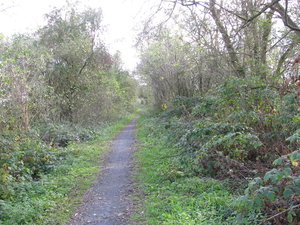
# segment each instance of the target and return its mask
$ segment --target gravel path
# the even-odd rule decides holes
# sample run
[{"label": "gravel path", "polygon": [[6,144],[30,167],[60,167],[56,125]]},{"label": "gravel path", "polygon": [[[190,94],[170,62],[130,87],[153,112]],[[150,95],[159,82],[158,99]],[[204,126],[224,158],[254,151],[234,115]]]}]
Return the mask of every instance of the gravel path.
[{"label": "gravel path", "polygon": [[83,225],[87,224],[106,225],[127,225],[132,204],[129,198],[129,196],[132,190],[131,183],[131,176],[132,170],[131,165],[133,148],[135,141],[135,134],[134,136],[136,121],[137,117],[124,127],[111,144],[109,152],[104,160],[104,164],[98,179],[96,181],[85,195],[83,199],[83,203],[77,209],[70,222],[65,225]]}]

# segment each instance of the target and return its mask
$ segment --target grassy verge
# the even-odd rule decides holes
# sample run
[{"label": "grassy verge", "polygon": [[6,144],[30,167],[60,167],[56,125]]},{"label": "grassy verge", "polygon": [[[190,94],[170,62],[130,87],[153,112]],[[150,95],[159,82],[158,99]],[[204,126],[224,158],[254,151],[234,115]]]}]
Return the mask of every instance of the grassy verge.
[{"label": "grassy verge", "polygon": [[31,181],[21,180],[17,189],[21,200],[15,199],[11,199],[11,201],[6,201],[0,200],[0,210],[6,214],[1,216],[0,224],[52,224],[62,224],[68,221],[77,204],[81,200],[82,196],[96,177],[100,170],[102,159],[107,150],[111,140],[135,115],[132,115],[115,122],[103,128],[103,132],[95,140],[84,143],[74,143],[62,150],[59,156],[63,158],[59,161],[48,174],[44,174],[41,178],[35,181]]},{"label": "grassy verge", "polygon": [[138,129],[137,136],[139,140],[139,150],[135,155],[137,163],[136,176],[139,188],[143,191],[143,196],[140,200],[143,207],[139,208],[134,220],[142,223],[151,224],[186,224],[190,225],[197,224],[217,224],[256,224],[258,214],[254,212],[248,212],[246,218],[237,212],[238,206],[236,201],[239,197],[239,189],[232,190],[232,187],[229,181],[221,181],[206,177],[201,177],[185,174],[183,167],[176,149],[167,139],[167,130],[162,127],[149,117],[142,115],[138,120]]}]

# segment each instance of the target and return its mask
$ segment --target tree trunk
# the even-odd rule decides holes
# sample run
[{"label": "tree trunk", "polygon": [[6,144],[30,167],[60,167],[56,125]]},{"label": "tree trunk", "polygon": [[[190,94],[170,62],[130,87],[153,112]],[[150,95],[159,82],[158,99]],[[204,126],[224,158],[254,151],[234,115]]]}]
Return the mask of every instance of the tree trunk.
[{"label": "tree trunk", "polygon": [[215,6],[215,2],[214,0],[210,0],[210,11],[215,22],[217,27],[221,34],[226,47],[227,51],[229,55],[231,65],[233,66],[234,70],[238,77],[243,77],[245,76],[245,72],[244,69],[240,63],[235,50],[228,34],[225,27],[224,26],[221,21],[219,11],[218,13]]}]

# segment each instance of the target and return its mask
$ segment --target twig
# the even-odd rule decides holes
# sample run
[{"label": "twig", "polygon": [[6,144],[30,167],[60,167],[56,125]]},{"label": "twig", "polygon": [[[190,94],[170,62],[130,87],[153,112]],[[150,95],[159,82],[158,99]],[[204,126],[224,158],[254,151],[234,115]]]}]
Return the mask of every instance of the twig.
[{"label": "twig", "polygon": [[300,204],[297,205],[292,207],[293,208],[287,209],[270,217],[269,218],[262,221],[257,225],[262,225],[267,222],[274,219],[279,216],[289,211],[290,210],[292,210],[300,206]]}]

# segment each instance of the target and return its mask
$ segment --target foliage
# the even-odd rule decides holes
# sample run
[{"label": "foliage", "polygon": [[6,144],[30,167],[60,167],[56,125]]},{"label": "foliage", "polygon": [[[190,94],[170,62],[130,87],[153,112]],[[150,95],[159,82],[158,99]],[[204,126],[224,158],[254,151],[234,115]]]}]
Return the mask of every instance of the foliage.
[{"label": "foliage", "polygon": [[0,224],[62,224],[68,221],[74,209],[87,189],[95,178],[95,175],[99,173],[99,165],[109,145],[110,141],[134,115],[130,115],[109,124],[103,125],[98,127],[97,134],[93,139],[83,143],[72,143],[66,148],[59,148],[46,145],[37,140],[35,136],[31,136],[27,133],[6,133],[0,136],[0,148],[1,152],[0,169]]},{"label": "foliage", "polygon": [[195,74],[199,68],[192,64],[191,60],[195,49],[176,35],[172,36],[168,30],[160,36],[161,39],[152,43],[143,53],[141,57],[141,61],[138,67],[138,71],[143,81],[150,86],[153,94],[154,102],[154,106],[158,108],[172,100],[176,96],[183,96],[190,97],[199,91],[203,91],[203,86],[199,87],[199,81],[201,78],[201,74],[196,76]]},{"label": "foliage", "polygon": [[238,210],[241,207],[235,203],[235,199],[239,197],[239,193],[242,193],[242,188],[246,185],[235,184],[231,184],[230,179],[221,181],[208,177],[191,175],[186,169],[186,165],[181,164],[182,157],[178,152],[178,148],[171,143],[167,137],[169,130],[166,130],[163,124],[156,122],[156,118],[148,115],[142,115],[138,120],[138,151],[135,156],[137,163],[136,175],[135,176],[138,181],[138,188],[143,191],[138,196],[139,205],[143,205],[137,209],[137,214],[134,219],[144,221],[148,224],[256,224],[260,221],[262,214],[250,209],[247,214],[240,214]]},{"label": "foliage", "polygon": [[[50,68],[44,72],[48,80],[48,84],[53,90],[55,98],[59,99],[58,110],[60,120],[72,121],[77,122],[75,119],[77,108],[81,106],[81,100],[86,100],[89,96],[89,92],[95,90],[97,84],[102,87],[100,74],[107,73],[112,64],[112,60],[110,55],[100,40],[96,40],[96,36],[101,32],[102,22],[102,11],[94,9],[87,9],[81,12],[76,5],[67,4],[64,8],[54,10],[46,15],[47,25],[42,28],[37,32],[39,36],[39,44],[48,48],[53,56],[52,60],[48,62]],[[89,104],[92,104],[90,99]]]},{"label": "foliage", "polygon": [[[60,224],[65,221],[78,198],[91,182],[93,174],[98,172],[99,157],[95,157],[108,144],[107,140],[118,131],[130,115],[136,112],[137,103],[136,90],[137,83],[128,71],[123,70],[120,55],[112,56],[101,39],[103,31],[101,9],[81,8],[67,1],[67,5],[61,8],[55,8],[45,16],[46,21],[45,25],[32,34],[20,34],[9,37],[0,36],[0,216],[0,224]],[[96,139],[102,144],[91,142]],[[89,141],[90,145],[82,144]]]},{"label": "foliage", "polygon": [[[223,83],[217,85],[206,94],[200,97],[176,97],[161,114],[159,118],[159,123],[165,130],[169,142],[177,147],[172,154],[177,161],[180,173],[186,176],[206,176],[221,179],[234,179],[246,184],[256,176],[264,176],[265,180],[258,178],[250,183],[249,199],[254,204],[244,203],[242,209],[244,210],[241,215],[248,217],[249,210],[260,212],[270,216],[274,215],[281,210],[286,210],[281,215],[285,220],[288,215],[290,221],[295,220],[298,208],[297,178],[298,164],[297,154],[299,137],[298,122],[299,107],[298,88],[292,84],[279,84],[273,85],[262,83],[259,78],[251,77],[244,78],[232,78]],[[290,162],[279,168],[272,169],[271,161],[279,157],[290,159]],[[292,209],[288,214],[288,207]]]},{"label": "foliage", "polygon": [[[162,114],[161,119],[170,132],[170,138],[175,140],[176,144],[180,147],[182,156],[188,160],[187,166],[197,171],[201,170],[201,167],[210,167],[205,169],[208,173],[213,172],[216,176],[219,173],[228,173],[230,169],[225,165],[225,167],[218,165],[221,159],[226,165],[230,161],[245,162],[250,161],[255,162],[268,162],[270,157],[274,159],[279,155],[285,154],[292,148],[297,147],[293,144],[288,148],[286,139],[297,129],[297,123],[295,120],[297,116],[298,101],[293,94],[281,94],[283,90],[281,86],[275,87],[269,86],[261,83],[258,79],[248,77],[245,79],[234,78],[217,86],[203,97],[196,97],[192,98],[180,97],[176,98],[166,111]],[[214,164],[211,160],[211,157],[217,159],[218,163]],[[215,165],[208,165],[211,163]],[[244,170],[242,166],[240,169]]]},{"label": "foliage", "polygon": [[248,209],[261,209],[271,215],[275,215],[264,221],[272,221],[283,224],[287,221],[289,223],[298,223],[299,214],[300,198],[299,199],[300,190],[299,186],[300,182],[300,171],[299,166],[300,154],[298,150],[276,159],[273,163],[276,167],[269,171],[262,177],[257,177],[250,182],[246,191],[246,196],[241,201],[241,203],[246,205]]},{"label": "foliage", "polygon": [[8,131],[1,133],[0,140],[0,147],[1,157],[0,161],[1,169],[1,178],[0,198],[3,200],[15,200],[20,198],[18,189],[22,188],[21,186],[25,183],[34,182],[40,178],[42,174],[47,173],[55,166],[55,164],[64,158],[65,151],[57,148],[48,146],[44,144],[35,137],[27,133]]},{"label": "foliage", "polygon": [[[276,82],[287,76],[290,65],[295,65],[295,60],[291,62],[289,58],[295,59],[299,54],[297,24],[298,12],[292,9],[297,8],[297,2],[291,2],[285,11],[284,6],[277,2],[267,4],[264,0],[254,1],[212,1],[200,2],[185,0],[181,1],[163,1],[143,25],[143,30],[140,34],[141,61],[138,68],[142,77],[152,89],[154,97],[158,106],[165,104],[179,95],[189,97],[205,93],[215,84],[221,83],[234,76],[238,77],[253,76],[257,77],[263,81],[272,80]],[[284,24],[296,32],[292,33],[285,29]],[[278,23],[278,13],[285,19]],[[157,23],[156,18],[167,18],[163,21]],[[285,22],[286,18],[290,22]]]},{"label": "foliage", "polygon": [[1,37],[0,44],[1,53],[0,60],[0,108],[1,126],[13,126],[23,130],[27,130],[45,123],[73,122],[82,125],[95,125],[94,121],[109,120],[134,112],[137,100],[135,88],[137,84],[129,72],[123,70],[120,56],[113,57],[108,51],[104,43],[100,38],[103,31],[102,22],[102,13],[101,9],[84,8],[79,10],[79,5],[68,3],[64,8],[55,8],[45,16],[46,25],[33,34],[21,34],[8,38]]},{"label": "foliage", "polygon": [[51,97],[51,91],[46,84],[46,80],[41,71],[46,67],[46,63],[50,56],[43,47],[36,45],[36,40],[30,35],[15,35],[10,41],[2,42],[1,64],[0,77],[1,82],[0,89],[0,105],[2,106],[0,109],[0,113],[2,121],[2,126],[15,126],[10,128],[18,128],[24,130],[28,130],[31,120],[39,120],[45,116],[45,112],[54,112],[51,107],[54,103]]}]

